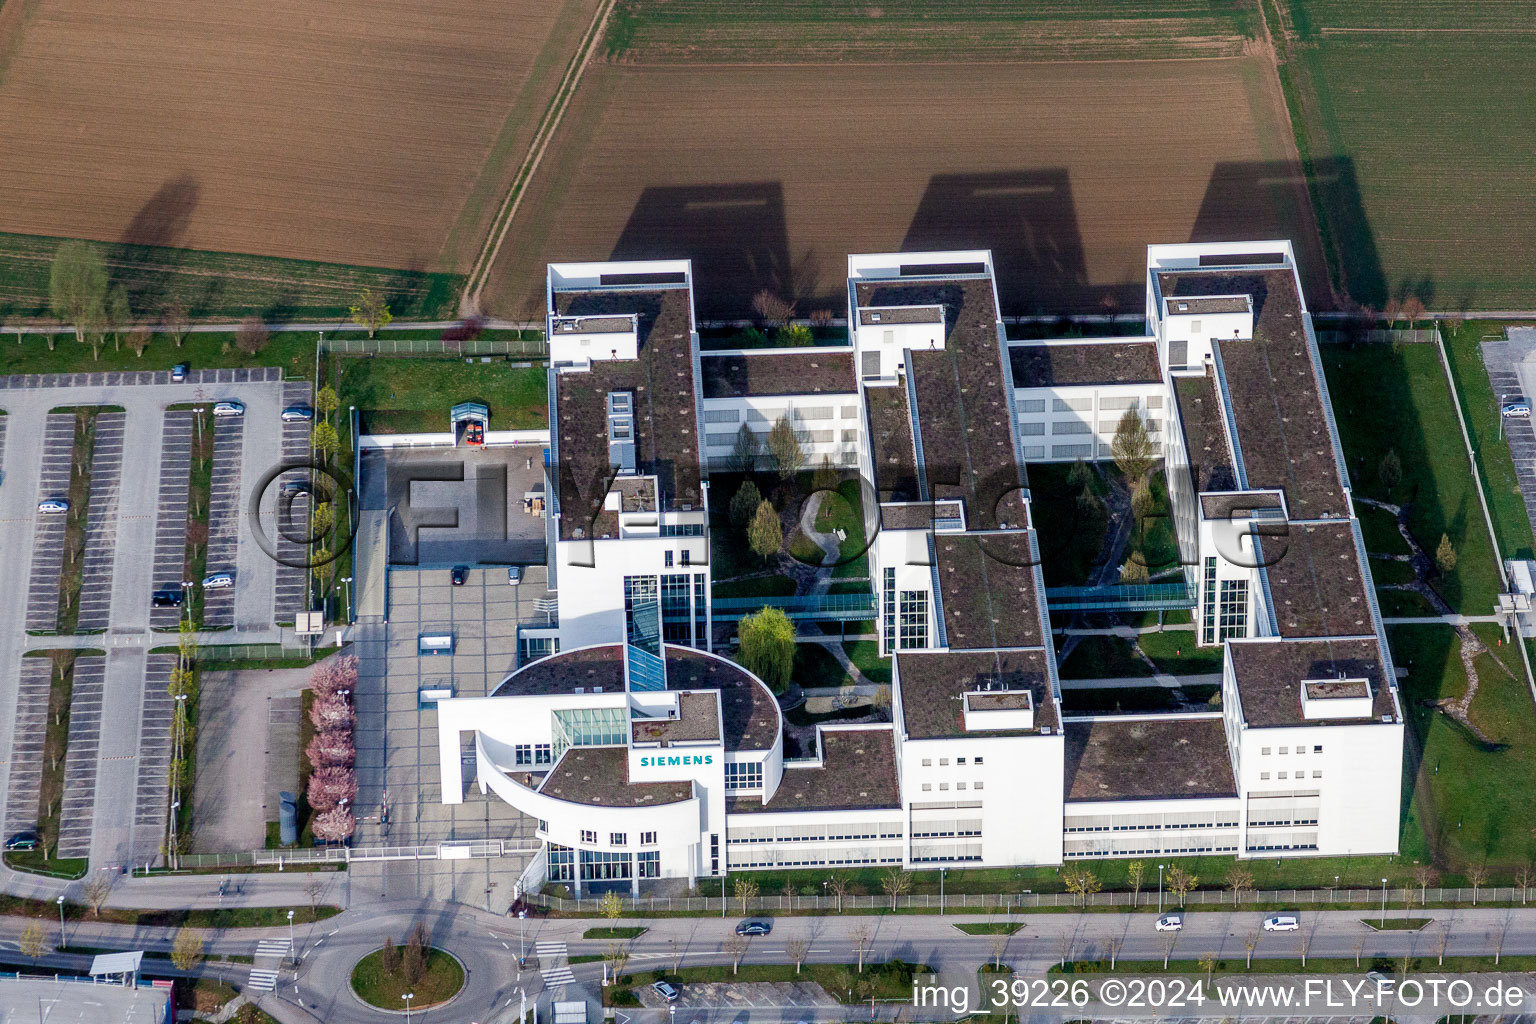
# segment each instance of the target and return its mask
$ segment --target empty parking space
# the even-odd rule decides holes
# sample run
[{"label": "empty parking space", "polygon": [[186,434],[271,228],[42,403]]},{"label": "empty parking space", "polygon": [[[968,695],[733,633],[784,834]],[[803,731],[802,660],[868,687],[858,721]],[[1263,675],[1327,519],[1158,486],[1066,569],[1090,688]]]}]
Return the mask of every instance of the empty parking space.
[{"label": "empty parking space", "polygon": [[140,715],[136,793],[133,821],[133,847],[136,857],[159,848],[165,839],[169,798],[167,780],[171,749],[171,727],[174,714],[174,701],[168,693],[169,678],[177,660],[175,654],[152,654],[147,656],[142,706]]},{"label": "empty parking space", "polygon": [[6,813],[6,834],[36,827],[43,765],[43,753],[48,715],[47,711],[52,675],[52,659],[45,657],[28,657],[21,660],[14,721]]},{"label": "empty parking space", "polygon": [[[308,472],[295,470],[282,474],[275,496],[264,500],[273,502],[276,524],[278,564],[276,569],[274,603],[274,620],[279,623],[292,623],[295,614],[308,608],[306,589],[308,574],[305,564],[311,502],[308,495],[283,494],[282,486],[290,481],[307,481]],[[310,457],[310,421],[299,420],[281,423],[281,457],[284,464],[302,463]],[[311,387],[307,381],[286,382],[283,391],[283,407],[310,404]]]},{"label": "empty parking space", "polygon": [[[208,512],[208,533],[206,573],[236,573],[241,499],[241,468],[243,445],[243,418],[216,419],[212,474]],[[203,625],[209,629],[231,628],[234,624],[235,588],[207,590],[204,596]]]},{"label": "empty parking space", "polygon": [[90,853],[102,725],[102,710],[105,664],[105,657],[82,657],[75,661],[65,764],[64,786],[59,825],[57,856],[67,858],[88,857]]},{"label": "empty parking space", "polygon": [[[164,412],[152,576],[152,587],[180,590],[184,574],[188,499],[190,480],[193,422],[190,410],[173,410]],[[164,629],[176,626],[182,610],[175,607],[152,608],[150,621],[153,628]]]},{"label": "empty parking space", "polygon": [[[1507,341],[1484,343],[1481,348],[1483,359],[1495,400],[1501,404],[1529,400],[1532,390],[1528,385],[1536,378],[1536,331],[1510,327]],[[1518,482],[1532,527],[1536,531],[1536,430],[1530,418],[1501,417],[1502,427],[1513,461]]]},{"label": "empty parking space", "polygon": [[[66,516],[62,514],[38,515],[34,532],[32,568],[29,583],[26,629],[51,632],[57,628]],[[44,442],[39,483],[39,500],[51,498],[68,498],[75,429],[74,413],[48,413],[44,426]]]},{"label": "empty parking space", "polygon": [[76,631],[83,632],[105,630],[109,624],[111,606],[113,565],[117,544],[118,515],[126,420],[125,412],[104,412],[97,415],[91,459],[91,474]]}]

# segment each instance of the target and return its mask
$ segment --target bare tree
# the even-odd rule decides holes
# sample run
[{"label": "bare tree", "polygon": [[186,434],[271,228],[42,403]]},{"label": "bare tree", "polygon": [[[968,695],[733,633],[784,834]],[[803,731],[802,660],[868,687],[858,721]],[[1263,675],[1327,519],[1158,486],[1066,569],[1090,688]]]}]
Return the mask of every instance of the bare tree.
[{"label": "bare tree", "polygon": [[1426,904],[1427,885],[1428,881],[1433,877],[1433,872],[1431,866],[1424,864],[1419,864],[1414,869],[1414,876],[1421,889],[1421,905]]},{"label": "bare tree", "polygon": [[1006,953],[1011,936],[1007,931],[994,936],[991,941],[991,949],[993,956],[994,969],[1000,968],[1001,960]]},{"label": "bare tree", "polygon": [[1075,938],[1071,930],[1065,930],[1057,939],[1057,950],[1060,966],[1064,970],[1067,962],[1072,956],[1075,944]]},{"label": "bare tree", "polygon": [[795,307],[793,303],[783,299],[768,289],[764,289],[753,295],[752,308],[759,318],[768,324],[776,326],[786,324],[794,317]]},{"label": "bare tree", "polygon": [[1111,971],[1115,970],[1118,955],[1123,945],[1124,940],[1119,937],[1111,937],[1106,940],[1105,947],[1109,957]]},{"label": "bare tree", "polygon": [[130,333],[128,340],[129,346],[137,358],[142,358],[151,342],[152,336],[147,327],[139,326]]},{"label": "bare tree", "polygon": [[1515,880],[1521,889],[1521,900],[1522,904],[1526,903],[1528,895],[1528,891],[1533,877],[1533,871],[1531,865],[1525,864],[1520,867],[1515,876]]},{"label": "bare tree", "polygon": [[1357,938],[1355,950],[1355,958],[1356,968],[1360,967],[1364,949],[1367,937],[1365,933],[1361,933]]},{"label": "bare tree", "polygon": [[906,872],[893,867],[885,872],[881,883],[882,889],[890,900],[890,909],[896,910],[898,899],[910,891],[912,884],[912,877]]},{"label": "bare tree", "polygon": [[82,894],[92,909],[94,917],[99,918],[101,910],[111,893],[113,880],[113,876],[104,871],[98,871],[85,882],[82,888]]},{"label": "bare tree", "polygon": [[1470,868],[1467,873],[1468,879],[1472,883],[1473,895],[1473,906],[1477,906],[1479,889],[1487,881],[1487,866],[1479,865]]},{"label": "bare tree", "polygon": [[1164,955],[1163,962],[1164,970],[1167,970],[1171,959],[1171,955],[1176,943],[1176,937],[1177,933],[1170,932],[1165,934],[1164,943]]},{"label": "bare tree", "polygon": [[324,892],[324,882],[318,874],[312,873],[306,885],[306,894],[309,900],[313,916],[318,908],[319,900]]},{"label": "bare tree", "polygon": [[738,935],[732,935],[726,941],[725,948],[732,958],[733,975],[737,973],[741,962],[749,948],[749,941],[746,936]]},{"label": "bare tree", "polygon": [[122,285],[116,285],[109,290],[105,306],[105,325],[112,335],[115,350],[120,351],[122,334],[131,323],[132,313],[126,290]]},{"label": "bare tree", "polygon": [[1254,879],[1252,872],[1243,867],[1235,865],[1227,874],[1227,887],[1232,894],[1234,906],[1240,902],[1242,892],[1253,887]]},{"label": "bare tree", "polygon": [[799,974],[810,949],[810,944],[806,939],[796,938],[785,942],[785,951],[795,965],[797,974]]},{"label": "bare tree", "polygon": [[243,353],[250,356],[258,355],[265,346],[270,336],[268,329],[259,317],[251,316],[243,319],[237,329],[235,341],[236,348]]},{"label": "bare tree", "polygon": [[1301,964],[1302,968],[1305,969],[1307,956],[1310,944],[1310,937],[1306,932],[1302,932],[1299,936],[1299,948]]},{"label": "bare tree", "polygon": [[1409,321],[1411,329],[1415,327],[1417,320],[1423,318],[1426,312],[1425,303],[1416,295],[1409,295],[1403,302],[1401,308],[1401,315]]},{"label": "bare tree", "polygon": [[733,882],[733,895],[740,902],[742,915],[748,912],[749,901],[756,898],[759,893],[759,887],[757,882],[743,875],[738,875]]},{"label": "bare tree", "polygon": [[1253,955],[1259,944],[1261,935],[1257,932],[1252,932],[1244,939],[1244,945],[1246,952],[1246,967],[1251,968]]},{"label": "bare tree", "polygon": [[1448,946],[1450,926],[1448,922],[1445,927],[1439,933],[1437,945],[1437,966],[1443,966],[1446,951]]},{"label": "bare tree", "polygon": [[1133,908],[1139,905],[1139,893],[1143,883],[1146,865],[1142,860],[1132,860],[1127,865],[1127,871],[1128,879],[1133,886]]},{"label": "bare tree", "polygon": [[843,909],[843,901],[849,892],[850,884],[846,877],[833,874],[828,881],[828,886],[837,901],[837,910],[840,914]]},{"label": "bare tree", "polygon": [[852,929],[850,936],[854,942],[858,972],[862,974],[865,962],[865,958],[869,951],[871,939],[871,928],[868,922],[862,921]]},{"label": "bare tree", "polygon": [[669,940],[669,958],[673,965],[673,972],[676,973],[681,970],[683,955],[683,949],[679,944],[675,938]]},{"label": "bare tree", "polygon": [[611,942],[602,955],[610,977],[616,982],[623,972],[631,956],[629,949],[621,942]]},{"label": "bare tree", "polygon": [[181,347],[189,328],[189,314],[185,301],[179,296],[172,296],[166,303],[161,313],[161,325],[165,331],[171,335],[177,348]]},{"label": "bare tree", "polygon": [[1390,327],[1394,325],[1401,317],[1403,305],[1401,300],[1395,297],[1392,297],[1387,300],[1383,310],[1383,315]]},{"label": "bare tree", "polygon": [[1198,877],[1175,864],[1168,870],[1167,877],[1168,889],[1179,897],[1180,907],[1184,907],[1186,895],[1198,884]]}]

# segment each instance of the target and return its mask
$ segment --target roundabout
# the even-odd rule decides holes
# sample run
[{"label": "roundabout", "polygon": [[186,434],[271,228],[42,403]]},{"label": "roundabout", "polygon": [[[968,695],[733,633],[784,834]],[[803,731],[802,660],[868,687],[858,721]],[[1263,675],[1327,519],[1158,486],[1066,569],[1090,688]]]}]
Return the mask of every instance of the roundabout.
[{"label": "roundabout", "polygon": [[399,947],[377,948],[363,956],[354,964],[350,977],[351,992],[361,1001],[379,1009],[394,1012],[405,1012],[409,995],[409,1009],[413,1012],[443,1005],[453,1000],[465,988],[466,968],[458,958],[446,950],[432,946],[424,946],[413,964],[413,954]]}]

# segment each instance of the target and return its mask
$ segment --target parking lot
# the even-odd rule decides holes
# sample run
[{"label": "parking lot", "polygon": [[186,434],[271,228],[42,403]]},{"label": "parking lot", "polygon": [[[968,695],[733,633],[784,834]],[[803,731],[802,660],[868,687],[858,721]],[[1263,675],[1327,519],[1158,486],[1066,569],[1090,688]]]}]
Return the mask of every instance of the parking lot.
[{"label": "parking lot", "polygon": [[[1482,355],[1495,399],[1501,405],[1520,400],[1528,401],[1536,391],[1536,330],[1525,328],[1509,328],[1507,341],[1483,342]],[[1536,530],[1536,431],[1531,418],[1502,418],[1502,425],[1516,470],[1516,475],[1532,525]]]},{"label": "parking lot", "polygon": [[[156,630],[175,629],[181,609],[151,609],[151,591],[161,587],[181,588],[187,532],[193,421],[191,413],[167,408],[238,398],[246,414],[217,421],[209,569],[233,571],[238,586],[214,596],[208,625],[225,628],[229,643],[275,643],[284,639],[273,622],[293,617],[292,600],[303,600],[302,570],[285,576],[285,594],[278,596],[278,573],[244,516],[250,484],[265,477],[287,453],[307,448],[308,423],[285,429],[278,417],[284,404],[308,399],[308,382],[284,384],[275,370],[192,372],[184,383],[173,383],[167,371],[0,378],[0,428],[6,427],[0,488],[0,578],[27,582],[0,592],[0,709],[0,763],[5,763],[6,826],[16,832],[36,822],[49,683],[48,658],[23,658],[24,653],[62,647],[98,647],[107,653],[80,658],[65,763],[59,854],[90,857],[96,867],[158,857],[164,838],[171,702],[166,690],[173,656],[147,654],[150,648],[171,642]],[[75,414],[53,409],[111,407],[96,416],[96,436],[87,457],[92,477],[86,513],[77,632],[100,635],[80,639],[45,635],[57,631],[66,515],[39,515],[38,501],[68,496],[74,450]]]}]

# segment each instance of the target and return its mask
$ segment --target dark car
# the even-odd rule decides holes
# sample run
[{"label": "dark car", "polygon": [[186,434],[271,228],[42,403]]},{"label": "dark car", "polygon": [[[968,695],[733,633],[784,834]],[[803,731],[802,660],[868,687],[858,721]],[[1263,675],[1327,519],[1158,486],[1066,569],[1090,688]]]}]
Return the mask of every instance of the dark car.
[{"label": "dark car", "polygon": [[188,371],[188,364],[184,363],[174,365],[171,371],[172,382],[184,382]]},{"label": "dark car", "polygon": [[152,606],[157,607],[180,607],[183,603],[184,595],[182,590],[174,588],[162,588],[152,592]]},{"label": "dark car", "polygon": [[736,934],[744,936],[751,936],[768,935],[772,929],[772,921],[767,919],[748,919],[739,923],[736,927]]},{"label": "dark car", "polygon": [[284,495],[295,496],[307,495],[311,493],[311,484],[306,480],[296,479],[285,481],[282,485],[282,492]]},{"label": "dark car", "polygon": [[34,850],[38,847],[40,840],[38,832],[29,830],[12,835],[6,842],[5,849],[11,851],[29,851]]},{"label": "dark car", "polygon": [[452,568],[450,577],[452,586],[461,586],[465,584],[467,577],[468,568],[465,566],[456,566]]}]

